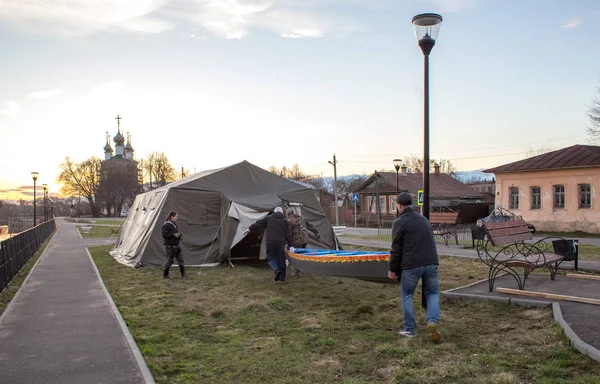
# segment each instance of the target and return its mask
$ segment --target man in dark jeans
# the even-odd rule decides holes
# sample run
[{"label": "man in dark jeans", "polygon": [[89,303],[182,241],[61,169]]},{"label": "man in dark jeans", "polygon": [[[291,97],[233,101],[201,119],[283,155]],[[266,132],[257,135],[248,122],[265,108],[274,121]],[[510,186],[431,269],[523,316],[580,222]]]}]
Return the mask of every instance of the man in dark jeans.
[{"label": "man in dark jeans", "polygon": [[169,271],[174,259],[177,260],[182,278],[186,279],[185,273],[184,262],[181,251],[180,240],[182,235],[178,228],[176,223],[178,216],[176,211],[171,211],[161,229],[164,243],[167,261],[164,265],[163,279],[169,279]]},{"label": "man in dark jeans", "polygon": [[275,272],[275,281],[285,281],[286,277],[286,256],[285,252],[286,244],[291,245],[291,229],[290,224],[283,214],[283,209],[280,207],[276,207],[273,214],[268,215],[264,218],[251,225],[249,229],[244,232],[245,235],[251,232],[258,234],[262,234],[266,229],[266,246],[267,260],[269,265]]},{"label": "man in dark jeans", "polygon": [[427,304],[427,327],[434,342],[440,341],[441,336],[437,326],[440,316],[440,309],[438,289],[438,257],[436,245],[430,223],[426,218],[415,211],[412,207],[412,198],[409,193],[403,192],[398,195],[396,201],[400,214],[393,224],[388,277],[393,280],[401,276],[402,309],[404,318],[404,330],[398,332],[399,335],[407,337],[416,337],[416,324],[413,298],[419,279],[423,279],[423,288]]}]

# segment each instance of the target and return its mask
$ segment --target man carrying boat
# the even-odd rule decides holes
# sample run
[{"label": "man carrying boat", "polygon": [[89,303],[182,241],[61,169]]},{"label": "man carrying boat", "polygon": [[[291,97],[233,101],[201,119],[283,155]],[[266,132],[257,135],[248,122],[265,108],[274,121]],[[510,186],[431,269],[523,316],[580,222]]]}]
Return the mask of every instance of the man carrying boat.
[{"label": "man carrying boat", "polygon": [[412,198],[409,193],[403,192],[398,195],[396,201],[400,214],[393,223],[388,278],[393,279],[401,278],[402,308],[404,319],[404,329],[398,332],[399,335],[411,338],[416,337],[416,324],[413,298],[419,279],[423,279],[423,288],[427,304],[427,327],[433,341],[439,341],[441,336],[437,326],[440,316],[440,309],[438,289],[438,258],[437,249],[429,221],[412,208]]}]

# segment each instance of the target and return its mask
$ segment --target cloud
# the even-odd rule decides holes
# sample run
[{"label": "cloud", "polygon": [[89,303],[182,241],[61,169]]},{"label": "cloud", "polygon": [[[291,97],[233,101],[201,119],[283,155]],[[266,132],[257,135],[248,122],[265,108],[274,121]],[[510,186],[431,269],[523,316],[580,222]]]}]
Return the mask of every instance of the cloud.
[{"label": "cloud", "polygon": [[[316,38],[331,33],[347,33],[362,29],[350,16],[343,16],[339,9],[344,6],[379,11],[391,4],[391,0],[103,0],[56,0],[52,1],[26,0],[2,0],[0,11],[0,21],[19,25],[26,30],[62,36],[77,36],[101,32],[120,33],[134,33],[156,34],[190,22],[216,36],[228,39],[241,39],[253,30],[268,30],[287,38]],[[447,0],[453,3],[461,3],[474,0]]]},{"label": "cloud", "polygon": [[14,101],[8,101],[7,100],[5,109],[0,109],[0,116],[15,117],[19,115],[21,110],[18,104]]},{"label": "cloud", "polygon": [[171,28],[172,24],[165,20],[159,20],[149,15],[162,5],[163,0],[59,0],[49,1],[27,0],[3,0],[0,9],[0,20],[19,25],[29,30],[34,26],[37,33],[48,32],[62,36],[71,36],[84,35],[101,31],[117,32],[122,31],[131,31],[143,33],[158,33]]},{"label": "cloud", "polygon": [[27,96],[35,99],[45,99],[57,97],[63,94],[64,88],[56,88],[58,89],[53,89],[47,90],[31,93]]},{"label": "cloud", "polygon": [[445,13],[457,13],[475,8],[478,0],[426,0],[426,3],[432,4],[432,6],[436,9],[432,12]]},{"label": "cloud", "polygon": [[581,19],[575,18],[563,25],[561,25],[561,28],[570,29],[575,28],[581,25],[582,23]]}]

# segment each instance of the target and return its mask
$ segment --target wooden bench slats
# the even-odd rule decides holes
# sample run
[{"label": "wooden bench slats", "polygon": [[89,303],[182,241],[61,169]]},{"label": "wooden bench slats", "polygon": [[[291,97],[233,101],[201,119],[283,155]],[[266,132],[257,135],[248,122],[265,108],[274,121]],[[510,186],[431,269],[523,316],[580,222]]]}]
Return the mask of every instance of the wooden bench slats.
[{"label": "wooden bench slats", "polygon": [[521,234],[531,234],[528,228],[529,227],[516,227],[514,228],[508,228],[500,229],[490,230],[487,232],[493,236],[491,237],[499,237],[508,235]]},{"label": "wooden bench slats", "polygon": [[458,218],[458,212],[431,212],[430,215],[429,219],[430,223],[435,224],[456,224],[456,222]]},{"label": "wooden bench slats", "polygon": [[501,237],[490,238],[490,242],[491,242],[493,246],[502,245],[515,242],[521,242],[523,241],[532,239],[531,234],[513,234],[515,235],[499,236]]},{"label": "wooden bench slats", "polygon": [[506,228],[510,228],[522,226],[527,226],[526,222],[524,220],[518,219],[520,220],[503,221],[499,222],[492,222],[484,223],[484,226],[489,230]]},{"label": "wooden bench slats", "polygon": [[456,220],[450,219],[431,219],[430,217],[430,223],[435,224],[455,224],[456,222]]}]

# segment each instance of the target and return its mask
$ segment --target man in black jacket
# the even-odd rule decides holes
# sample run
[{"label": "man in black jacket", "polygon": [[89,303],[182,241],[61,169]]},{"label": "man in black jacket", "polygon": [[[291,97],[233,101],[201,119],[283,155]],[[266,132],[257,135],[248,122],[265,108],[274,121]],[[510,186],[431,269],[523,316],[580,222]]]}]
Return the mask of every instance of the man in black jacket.
[{"label": "man in black jacket", "polygon": [[403,192],[398,195],[396,201],[400,214],[393,224],[388,277],[393,280],[401,276],[402,309],[404,318],[404,330],[399,332],[399,336],[416,337],[416,324],[413,297],[419,279],[423,279],[423,288],[427,303],[427,326],[433,341],[439,341],[441,337],[437,326],[440,316],[440,309],[438,289],[438,258],[437,249],[430,223],[426,218],[415,211],[412,207],[412,198],[409,193]]},{"label": "man in black jacket", "polygon": [[258,234],[262,234],[266,229],[266,246],[267,260],[269,265],[275,272],[275,281],[285,281],[286,275],[286,256],[285,252],[286,244],[290,246],[292,242],[291,235],[291,227],[289,222],[283,214],[283,209],[280,207],[276,207],[273,214],[267,216],[251,225],[249,229],[245,231],[245,235],[251,232]]},{"label": "man in black jacket", "polygon": [[182,235],[178,228],[176,223],[178,216],[177,211],[171,211],[161,229],[167,260],[165,264],[164,264],[163,279],[169,279],[169,272],[170,268],[173,263],[174,258],[177,260],[182,278],[186,278],[185,273],[184,262],[181,251],[180,240]]}]

